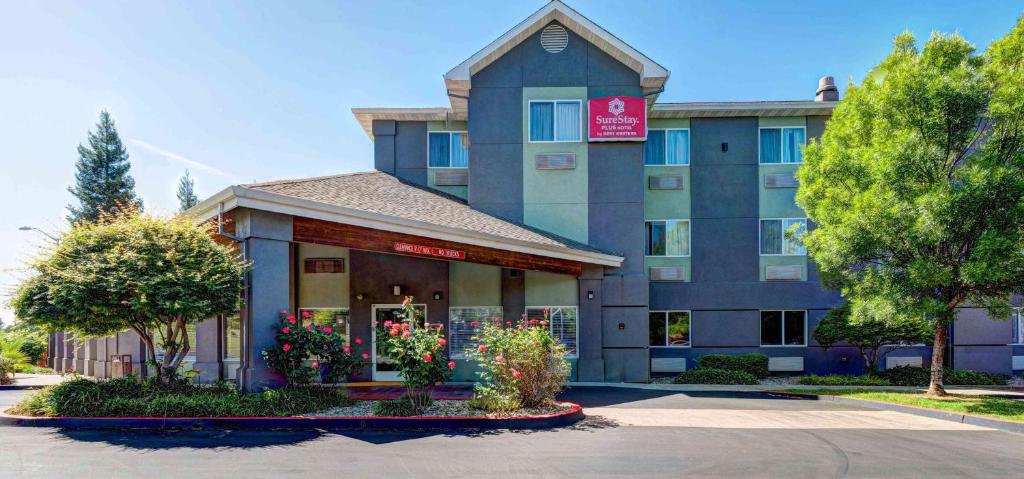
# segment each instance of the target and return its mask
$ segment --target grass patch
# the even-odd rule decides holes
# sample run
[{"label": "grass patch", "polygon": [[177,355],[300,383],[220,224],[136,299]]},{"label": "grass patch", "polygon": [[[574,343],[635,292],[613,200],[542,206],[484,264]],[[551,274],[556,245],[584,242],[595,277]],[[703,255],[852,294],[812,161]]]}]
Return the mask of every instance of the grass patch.
[{"label": "grass patch", "polygon": [[832,395],[936,410],[987,417],[997,419],[1018,422],[1024,422],[1024,401],[997,397],[953,394],[943,398],[930,398],[919,392],[907,391],[836,390],[800,390],[792,389],[785,392],[805,394]]},{"label": "grass patch", "polygon": [[820,376],[811,374],[800,378],[797,384],[806,385],[829,386],[888,386],[892,384],[886,379],[874,376],[832,375],[824,375]]}]

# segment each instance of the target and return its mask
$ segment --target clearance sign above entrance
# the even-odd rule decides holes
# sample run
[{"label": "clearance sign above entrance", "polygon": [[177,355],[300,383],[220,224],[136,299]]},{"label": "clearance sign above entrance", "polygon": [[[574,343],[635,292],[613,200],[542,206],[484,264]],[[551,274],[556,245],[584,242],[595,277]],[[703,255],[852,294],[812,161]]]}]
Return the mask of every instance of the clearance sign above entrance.
[{"label": "clearance sign above entrance", "polygon": [[588,103],[589,120],[588,137],[590,142],[627,141],[645,141],[647,132],[646,102],[644,98],[619,96],[590,99]]},{"label": "clearance sign above entrance", "polygon": [[444,258],[464,260],[467,254],[464,251],[420,245],[412,244],[401,242],[395,242],[393,248],[396,252],[417,254]]}]

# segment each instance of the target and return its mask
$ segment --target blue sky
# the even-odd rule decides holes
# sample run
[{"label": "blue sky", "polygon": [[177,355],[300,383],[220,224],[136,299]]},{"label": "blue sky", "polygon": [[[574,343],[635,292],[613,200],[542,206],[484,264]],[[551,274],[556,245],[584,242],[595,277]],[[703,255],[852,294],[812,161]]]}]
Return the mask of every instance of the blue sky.
[{"label": "blue sky", "polygon": [[[442,74],[543,5],[544,1],[335,1],[253,2],[188,0],[180,2],[47,1],[6,3],[0,22],[0,146],[0,290],[6,292],[19,276],[17,269],[43,239],[16,229],[25,224],[53,231],[63,228],[77,147],[104,108],[112,113],[130,153],[137,191],[150,211],[167,214],[176,208],[176,179],[189,168],[202,198],[234,183],[366,170],[372,168],[372,146],[349,112],[353,106],[445,106]],[[981,48],[1008,31],[1024,7],[1015,1],[896,1],[874,2],[770,1],[570,0],[569,5],[673,71],[661,101],[811,99],[819,76],[833,74],[842,88],[850,78],[857,80],[889,51],[891,36],[908,29],[924,40],[932,31],[959,32]],[[11,313],[0,307],[0,319],[10,322]]]}]

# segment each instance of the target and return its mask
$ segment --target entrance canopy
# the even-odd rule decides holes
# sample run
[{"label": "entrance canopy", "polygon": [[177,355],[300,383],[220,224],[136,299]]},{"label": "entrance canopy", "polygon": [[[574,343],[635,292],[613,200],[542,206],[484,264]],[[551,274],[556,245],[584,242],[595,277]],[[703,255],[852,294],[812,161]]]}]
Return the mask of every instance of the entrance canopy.
[{"label": "entrance canopy", "polygon": [[293,215],[293,241],[321,244],[394,254],[461,261],[515,268],[579,275],[584,264],[620,267],[624,258],[562,237],[474,210],[461,199],[406,182],[383,172],[358,173],[232,186],[193,207],[190,211],[200,221],[207,221],[236,208],[246,208]]}]

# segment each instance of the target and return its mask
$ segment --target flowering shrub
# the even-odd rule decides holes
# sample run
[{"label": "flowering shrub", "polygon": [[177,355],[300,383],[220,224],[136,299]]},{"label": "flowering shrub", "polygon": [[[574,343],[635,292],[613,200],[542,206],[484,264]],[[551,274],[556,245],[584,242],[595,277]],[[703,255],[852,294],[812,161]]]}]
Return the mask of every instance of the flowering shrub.
[{"label": "flowering shrub", "polygon": [[455,366],[454,362],[448,361],[445,355],[446,340],[443,335],[443,324],[433,326],[426,322],[422,328],[412,327],[416,322],[418,312],[412,305],[413,297],[406,297],[403,303],[402,322],[387,321],[383,323],[385,334],[378,334],[377,344],[378,350],[389,358],[395,365],[402,378],[413,413],[417,413],[429,403],[429,393],[433,386],[448,379]]},{"label": "flowering shrub", "polygon": [[497,412],[506,412],[523,407],[536,407],[553,400],[564,387],[571,369],[566,357],[567,351],[565,346],[551,335],[548,325],[549,313],[545,311],[544,319],[520,320],[517,325],[502,328],[499,324],[491,323],[482,325],[470,323],[479,328],[476,337],[478,344],[477,349],[467,351],[468,355],[479,363],[482,369],[478,374],[482,381],[476,385],[474,405]]},{"label": "flowering shrub", "polygon": [[[264,359],[268,366],[285,375],[289,385],[303,385],[318,381],[329,383],[343,382],[355,371],[365,367],[368,355],[364,353],[359,358],[345,341],[330,325],[302,325],[295,316],[282,309],[278,325],[276,325],[278,346],[266,349],[262,352]],[[308,313],[303,313],[303,319],[309,319]],[[356,338],[355,343],[362,344],[361,340]]]}]

